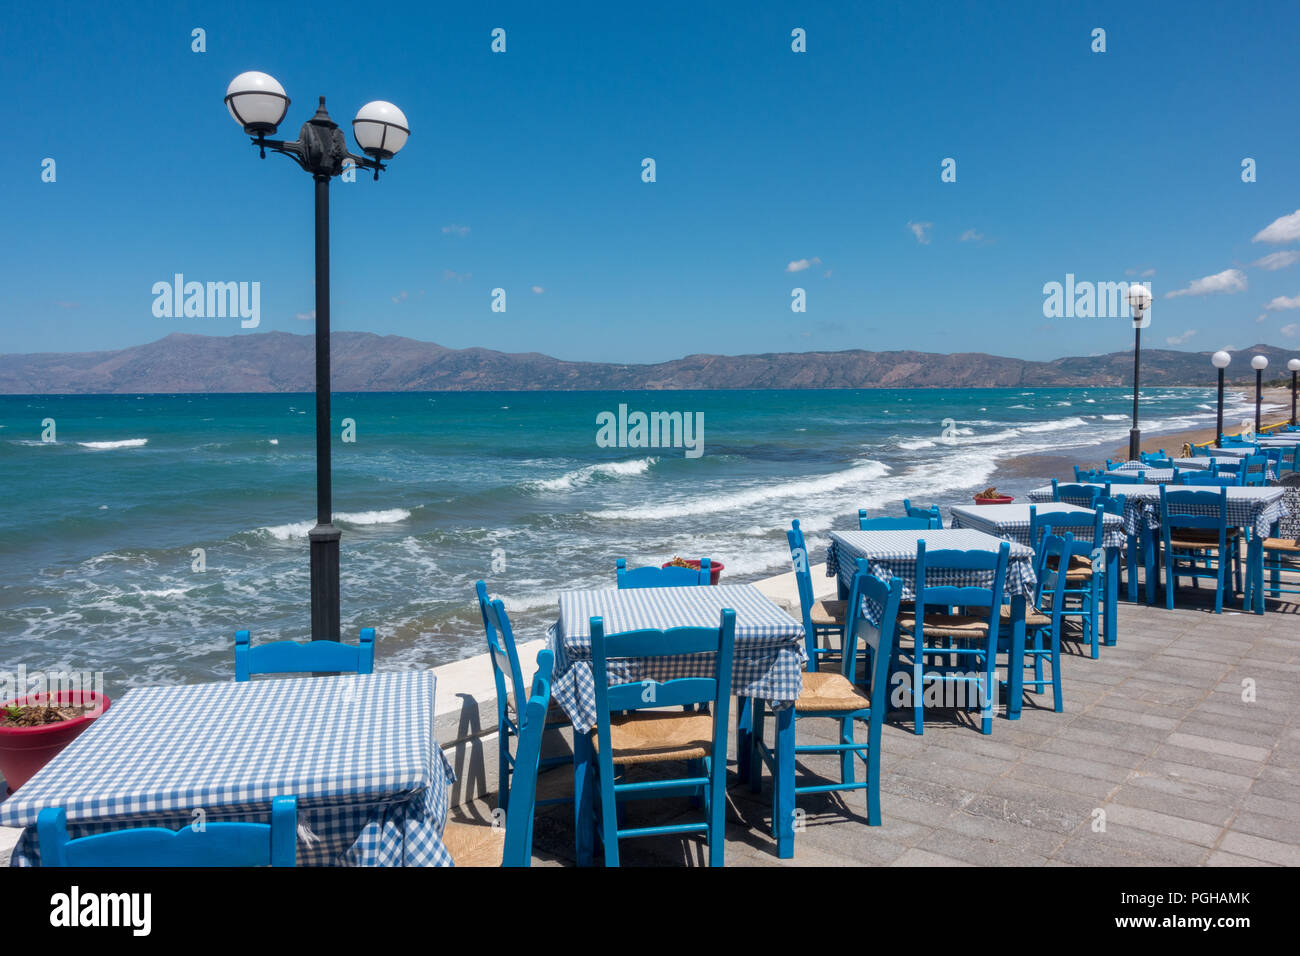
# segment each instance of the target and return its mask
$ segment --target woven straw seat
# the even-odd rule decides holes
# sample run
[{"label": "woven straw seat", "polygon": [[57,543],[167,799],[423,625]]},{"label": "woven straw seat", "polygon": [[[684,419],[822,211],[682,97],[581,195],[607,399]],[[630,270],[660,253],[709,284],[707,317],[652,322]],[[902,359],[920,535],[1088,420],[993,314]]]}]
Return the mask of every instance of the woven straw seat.
[{"label": "woven straw seat", "polygon": [[480,824],[472,824],[448,821],[442,835],[442,841],[457,867],[501,867],[505,840],[505,827]]},{"label": "woven straw seat", "polygon": [[[1051,622],[1050,616],[1045,614],[1035,607],[1027,603],[1025,611],[1025,624],[1029,627],[1038,627],[1049,626]],[[1000,617],[1002,621],[1009,622],[1011,618],[1011,605],[1003,605],[1000,609]],[[977,614],[982,617],[986,617],[987,612],[983,609],[978,609]]]},{"label": "woven straw seat", "polygon": [[[1171,536],[1175,536],[1181,540],[1199,541],[1211,544],[1217,544],[1218,538],[1218,530],[1187,528],[1177,528],[1171,531]],[[1240,529],[1235,527],[1228,527],[1226,536],[1228,541],[1240,535]]]},{"label": "woven straw seat", "polygon": [[1170,543],[1173,548],[1184,550],[1218,550],[1218,541],[1217,534],[1211,541],[1203,538],[1185,536],[1181,531],[1177,536],[1171,535]]},{"label": "woven straw seat", "polygon": [[[924,627],[926,635],[937,637],[985,637],[988,633],[987,616],[954,614],[945,614],[936,612],[924,615]],[[916,617],[914,611],[911,615],[899,615],[899,626],[913,633],[916,625]]]},{"label": "woven straw seat", "polygon": [[841,673],[829,672],[807,672],[802,675],[803,680],[801,693],[795,704],[796,711],[811,712],[845,712],[861,710],[870,706],[870,699],[845,677]]},{"label": "woven straw seat", "polygon": [[843,626],[846,614],[847,600],[825,600],[816,602],[812,607],[810,613],[811,620],[814,626]]},{"label": "woven straw seat", "polygon": [[[712,750],[714,725],[712,714],[699,712],[681,713],[642,711],[614,716],[611,720],[610,733],[614,765],[644,764],[671,761],[701,759],[709,756]],[[593,733],[591,737],[593,748],[599,751],[598,735]]]},{"label": "woven straw seat", "polygon": [[1300,539],[1266,538],[1263,542],[1263,549],[1268,550],[1279,551],[1291,553],[1300,553]]}]

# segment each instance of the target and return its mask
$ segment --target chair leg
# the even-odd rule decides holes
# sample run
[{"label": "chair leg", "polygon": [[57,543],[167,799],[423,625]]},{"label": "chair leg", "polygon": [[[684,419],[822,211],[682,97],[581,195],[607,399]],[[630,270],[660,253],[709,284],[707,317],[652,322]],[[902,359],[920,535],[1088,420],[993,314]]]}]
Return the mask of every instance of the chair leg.
[{"label": "chair leg", "polygon": [[752,745],[749,780],[751,792],[756,794],[761,792],[764,761],[760,751],[759,746],[764,739],[764,716],[765,702],[758,698],[752,698]]},{"label": "chair leg", "polygon": [[914,735],[922,735],[924,730],[923,701],[923,665],[924,657],[919,639],[915,646],[915,651],[913,667],[912,702],[914,714]]},{"label": "chair leg", "polygon": [[1091,579],[1090,610],[1089,622],[1091,635],[1091,656],[1094,660],[1099,658],[1099,652],[1101,641],[1101,598],[1100,575],[1094,574]]},{"label": "chair leg", "polygon": [[[850,750],[844,750],[841,755],[841,771],[842,783],[848,784],[855,782],[855,769],[854,764],[857,758],[857,752]],[[840,740],[841,744],[854,744],[853,733],[854,718],[845,718],[840,720],[841,726]]]},{"label": "chair leg", "polygon": [[498,739],[498,780],[497,807],[503,811],[508,810],[508,803],[510,783],[509,746],[509,735],[504,726],[499,726]]},{"label": "chair leg", "polygon": [[866,772],[868,785],[865,789],[867,802],[868,826],[879,826],[881,822],[880,793],[879,788],[880,766],[880,749],[879,745],[872,745],[868,751]]}]

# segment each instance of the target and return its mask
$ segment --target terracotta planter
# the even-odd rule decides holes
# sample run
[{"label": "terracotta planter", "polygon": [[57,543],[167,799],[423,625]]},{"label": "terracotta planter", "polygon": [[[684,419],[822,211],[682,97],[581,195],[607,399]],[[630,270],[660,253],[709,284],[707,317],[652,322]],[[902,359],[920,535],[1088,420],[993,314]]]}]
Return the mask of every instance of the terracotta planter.
[{"label": "terracotta planter", "polygon": [[[97,710],[88,715],[41,726],[25,727],[0,726],[0,772],[12,792],[17,790],[110,707],[110,698],[91,691],[63,691],[58,693],[56,703],[65,705],[98,702]],[[49,693],[27,695],[5,702],[0,707],[44,704],[50,699]]]},{"label": "terracotta planter", "polygon": [[[711,560],[710,565],[710,585],[716,585],[719,583],[720,575],[725,566],[723,563]],[[687,564],[697,569],[700,567],[701,561],[697,559],[688,559]],[[665,568],[672,566],[672,562],[663,563],[662,567]]]},{"label": "terracotta planter", "polygon": [[1009,504],[1014,500],[1013,496],[1007,496],[1003,495],[992,498],[987,498],[975,497],[974,500],[977,505]]}]

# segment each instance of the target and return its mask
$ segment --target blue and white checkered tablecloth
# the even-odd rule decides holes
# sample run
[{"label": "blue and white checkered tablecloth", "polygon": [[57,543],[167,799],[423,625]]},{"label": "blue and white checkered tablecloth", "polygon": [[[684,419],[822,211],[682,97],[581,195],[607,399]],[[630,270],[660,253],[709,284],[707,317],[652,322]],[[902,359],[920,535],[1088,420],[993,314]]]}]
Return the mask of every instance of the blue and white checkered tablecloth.
[{"label": "blue and white checkered tablecloth", "polygon": [[0,825],[25,828],[10,865],[35,865],[40,861],[34,826],[41,808],[64,807],[72,838],[118,829],[153,826],[177,829],[195,822],[268,822],[273,796],[296,796],[299,810],[298,865],[452,865],[441,839],[454,774],[434,736],[435,675],[431,671],[289,678],[132,689],[0,807]]},{"label": "blue and white checkered tablecloth", "polygon": [[[1078,515],[1078,524],[1052,523],[1053,534],[1062,535],[1070,531],[1077,539],[1093,541],[1094,511],[1087,508],[1066,503],[1055,504],[1048,508],[1040,507],[1036,504],[1011,504],[984,506],[952,506],[952,528],[972,528],[1003,539],[1030,546],[1031,506],[1041,512],[1049,510],[1054,512],[1065,511]],[[1120,515],[1104,514],[1103,519],[1103,547],[1123,547],[1126,537],[1123,520]]]},{"label": "blue and white checkered tablecloth", "polygon": [[[1234,469],[1241,463],[1239,458],[1227,456],[1211,456],[1209,457],[1181,458],[1173,459],[1174,463],[1182,470],[1208,470],[1212,463],[1222,466],[1230,466]],[[1276,480],[1276,475],[1271,463],[1266,470],[1266,480]]]},{"label": "blue and white checkered tablecloth", "polygon": [[[732,694],[765,700],[774,711],[792,706],[802,690],[802,668],[807,659],[802,625],[752,585],[724,585],[664,588],[571,590],[559,593],[560,617],[553,629],[552,640],[556,663],[551,691],[578,731],[585,733],[596,725],[595,685],[591,669],[590,617],[602,617],[606,635],[640,629],[666,629],[676,627],[719,627],[722,608],[736,611],[735,649]],[[712,675],[715,665],[711,654],[659,658],[610,660],[610,679],[617,683]]]},{"label": "blue and white checkered tablecloth", "polygon": [[[1137,462],[1130,461],[1111,469],[1111,472],[1134,472],[1139,471],[1144,473],[1144,481],[1149,484],[1165,484],[1172,483],[1174,479],[1173,470],[1153,468]],[[1179,458],[1172,460],[1179,470],[1208,470],[1212,462],[1217,462],[1222,466],[1231,466],[1234,470],[1241,460],[1237,458],[1215,456],[1211,457]],[[1277,476],[1270,464],[1266,469],[1265,480],[1273,480]]]},{"label": "blue and white checkered tablecloth", "polygon": [[1145,483],[1157,485],[1174,481],[1174,470],[1155,468],[1133,462],[1129,462],[1112,469],[1109,473],[1120,472],[1129,475],[1136,472],[1141,472]]},{"label": "blue and white checkered tablecloth", "polygon": [[[865,558],[873,575],[884,581],[896,576],[903,582],[902,601],[914,600],[918,541],[924,538],[928,550],[983,550],[996,552],[1003,540],[974,528],[950,529],[854,531],[831,532],[827,553],[827,576],[838,576],[845,591],[850,587],[858,558]],[[1037,581],[1033,565],[1034,551],[1026,545],[1012,542],[1004,591],[1005,596],[1024,596],[1032,600]],[[937,585],[992,587],[993,572],[967,571],[937,571],[927,575],[927,581]],[[879,608],[866,604],[869,620],[878,621]]]},{"label": "blue and white checkered tablecloth", "polygon": [[[1286,517],[1287,512],[1283,487],[1250,487],[1228,486],[1227,525],[1237,527],[1250,528],[1258,535],[1267,537],[1274,523]],[[1160,522],[1160,497],[1159,486],[1145,485],[1112,486],[1112,494],[1126,495],[1125,524],[1127,534],[1135,534],[1142,528],[1138,521],[1145,521],[1151,529],[1159,528]],[[1046,486],[1029,491],[1028,498],[1035,502],[1051,502],[1053,488]],[[1187,486],[1176,490],[1217,491],[1216,488]],[[1078,504],[1083,502],[1066,497],[1069,503]],[[1204,510],[1206,514],[1218,512],[1216,508]],[[1095,483],[1088,483],[1100,488],[1105,487]]]}]

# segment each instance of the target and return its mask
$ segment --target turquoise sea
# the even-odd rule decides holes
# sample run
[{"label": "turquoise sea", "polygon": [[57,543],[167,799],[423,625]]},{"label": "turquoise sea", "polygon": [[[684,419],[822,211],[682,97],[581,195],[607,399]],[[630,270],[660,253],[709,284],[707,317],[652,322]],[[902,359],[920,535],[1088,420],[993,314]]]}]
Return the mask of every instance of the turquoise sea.
[{"label": "turquoise sea", "polygon": [[[789,569],[784,529],[798,517],[816,549],[829,529],[855,526],[858,507],[893,510],[903,498],[953,504],[990,483],[1000,460],[1029,453],[1125,441],[1131,397],[1125,389],[1039,389],[335,394],[334,505],[342,538],[342,612],[347,639],[363,626],[378,627],[381,668],[430,666],[479,652],[482,638],[472,584],[481,576],[506,602],[522,639],[538,638],[555,614],[557,589],[612,585],[615,558],[626,557],[631,565],[706,555],[726,565],[724,579],[743,582]],[[313,401],[311,395],[0,396],[0,669],[104,671],[107,688],[231,677],[233,632],[248,627],[256,639],[305,638],[309,629],[307,539],[315,509]],[[690,458],[683,448],[603,447],[596,442],[600,412],[617,414],[620,403],[630,411],[703,413],[702,455]],[[1213,423],[1213,389],[1152,389],[1141,396],[1144,431],[1181,429]],[[341,421],[355,420],[355,442],[342,441]],[[54,441],[41,440],[44,419],[54,419]],[[193,569],[201,548],[207,569]]]}]

